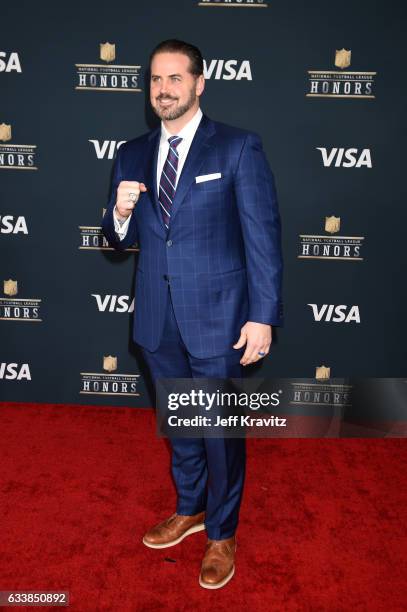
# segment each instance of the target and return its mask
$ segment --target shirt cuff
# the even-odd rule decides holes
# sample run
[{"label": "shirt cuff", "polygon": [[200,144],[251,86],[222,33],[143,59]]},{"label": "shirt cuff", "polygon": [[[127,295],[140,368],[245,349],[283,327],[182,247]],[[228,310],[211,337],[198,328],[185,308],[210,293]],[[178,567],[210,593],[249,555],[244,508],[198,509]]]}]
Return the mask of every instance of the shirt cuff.
[{"label": "shirt cuff", "polygon": [[131,213],[129,216],[126,220],[118,219],[118,217],[116,213],[116,205],[113,210],[113,216],[115,231],[121,241],[122,240],[124,239],[127,233],[131,217]]}]

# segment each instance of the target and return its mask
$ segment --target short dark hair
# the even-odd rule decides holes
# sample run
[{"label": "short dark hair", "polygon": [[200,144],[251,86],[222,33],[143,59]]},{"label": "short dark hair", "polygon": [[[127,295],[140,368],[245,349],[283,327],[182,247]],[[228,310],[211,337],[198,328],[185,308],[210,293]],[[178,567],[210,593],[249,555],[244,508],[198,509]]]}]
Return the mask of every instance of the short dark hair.
[{"label": "short dark hair", "polygon": [[164,52],[181,53],[189,57],[190,63],[189,72],[196,76],[203,75],[203,58],[199,49],[195,46],[187,42],[176,39],[169,39],[161,42],[154,48],[150,55],[150,66],[155,55]]}]

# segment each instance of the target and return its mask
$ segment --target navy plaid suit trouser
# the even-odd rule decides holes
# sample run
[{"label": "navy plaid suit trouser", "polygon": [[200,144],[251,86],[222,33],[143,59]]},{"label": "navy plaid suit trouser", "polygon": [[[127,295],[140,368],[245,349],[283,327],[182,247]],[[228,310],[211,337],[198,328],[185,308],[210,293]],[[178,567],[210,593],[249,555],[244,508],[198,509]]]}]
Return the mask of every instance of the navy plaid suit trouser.
[{"label": "navy plaid suit trouser", "polygon": [[[218,540],[233,537],[237,527],[245,475],[246,449],[244,438],[170,438],[172,449],[172,471],[177,491],[177,513],[183,515],[193,515],[202,511],[206,512],[205,524],[208,538]],[[241,378],[243,370],[240,361],[244,349],[236,350],[236,354],[202,359],[193,357],[186,349],[181,336],[174,313],[169,287],[164,327],[160,345],[153,353],[141,346],[143,355],[148,365],[153,382],[158,378]]]}]

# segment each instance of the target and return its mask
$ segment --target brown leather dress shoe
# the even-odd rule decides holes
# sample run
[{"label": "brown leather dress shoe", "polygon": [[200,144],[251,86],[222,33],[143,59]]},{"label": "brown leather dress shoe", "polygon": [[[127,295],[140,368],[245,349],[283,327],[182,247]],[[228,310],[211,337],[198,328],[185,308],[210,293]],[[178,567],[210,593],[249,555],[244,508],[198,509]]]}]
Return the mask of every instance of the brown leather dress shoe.
[{"label": "brown leather dress shoe", "polygon": [[236,547],[236,539],[234,535],[233,537],[221,540],[208,540],[204,558],[199,579],[199,583],[203,588],[212,589],[217,589],[222,587],[227,584],[234,575],[235,567],[234,562]]},{"label": "brown leather dress shoe", "polygon": [[158,549],[174,546],[183,540],[187,536],[205,529],[204,519],[205,517],[205,511],[194,515],[188,516],[175,513],[167,519],[153,527],[146,533],[143,539],[143,543],[148,547]]}]

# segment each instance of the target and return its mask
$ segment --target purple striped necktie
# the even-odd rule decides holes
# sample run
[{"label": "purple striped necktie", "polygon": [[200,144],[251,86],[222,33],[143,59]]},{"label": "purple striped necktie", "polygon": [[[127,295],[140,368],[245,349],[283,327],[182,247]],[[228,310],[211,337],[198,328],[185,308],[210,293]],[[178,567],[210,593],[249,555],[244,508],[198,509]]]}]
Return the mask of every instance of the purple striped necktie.
[{"label": "purple striped necktie", "polygon": [[176,181],[179,155],[176,148],[182,140],[182,137],[176,136],[172,136],[168,139],[169,145],[168,154],[164,164],[159,186],[159,199],[163,220],[166,227],[168,229],[170,221],[172,205],[176,189]]}]

